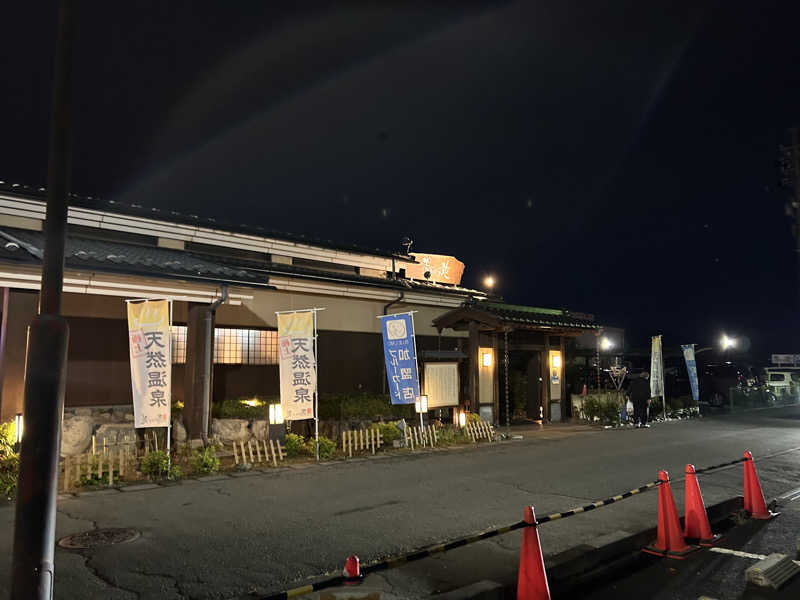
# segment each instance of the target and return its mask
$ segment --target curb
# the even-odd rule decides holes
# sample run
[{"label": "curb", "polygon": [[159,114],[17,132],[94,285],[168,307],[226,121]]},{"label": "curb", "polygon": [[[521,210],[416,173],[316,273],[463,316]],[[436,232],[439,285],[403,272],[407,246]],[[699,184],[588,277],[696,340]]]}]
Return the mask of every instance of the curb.
[{"label": "curb", "polygon": [[[581,596],[580,592],[603,581],[611,579],[623,572],[629,572],[637,563],[650,562],[650,558],[641,552],[641,548],[654,540],[657,535],[657,526],[598,547],[583,544],[546,558],[545,562],[551,591],[554,596],[565,597]],[[738,496],[707,507],[708,518],[712,524],[721,522],[743,508],[743,496]],[[510,585],[506,584],[505,591],[516,590],[516,582]],[[681,518],[681,528],[685,519]]]}]

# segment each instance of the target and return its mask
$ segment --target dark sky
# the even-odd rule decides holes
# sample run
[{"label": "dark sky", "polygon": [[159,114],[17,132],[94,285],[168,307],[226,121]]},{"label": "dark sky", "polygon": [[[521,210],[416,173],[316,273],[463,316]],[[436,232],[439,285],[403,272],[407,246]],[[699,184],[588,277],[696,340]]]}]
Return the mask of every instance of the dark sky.
[{"label": "dark sky", "polygon": [[[305,7],[276,9],[274,1],[137,1],[125,3],[82,0],[75,53],[73,191],[372,246],[395,247],[405,233],[415,240],[414,250],[454,254],[467,264],[465,285],[478,285],[485,273],[494,274],[507,301],[593,312],[601,322],[625,327],[632,342],[663,332],[666,344],[714,342],[722,331],[750,338],[758,351],[798,351],[793,242],[774,163],[787,128],[800,123],[800,2],[677,2],[532,0],[527,2],[296,3]],[[0,180],[45,185],[55,2],[15,3],[0,37],[2,134]]]}]

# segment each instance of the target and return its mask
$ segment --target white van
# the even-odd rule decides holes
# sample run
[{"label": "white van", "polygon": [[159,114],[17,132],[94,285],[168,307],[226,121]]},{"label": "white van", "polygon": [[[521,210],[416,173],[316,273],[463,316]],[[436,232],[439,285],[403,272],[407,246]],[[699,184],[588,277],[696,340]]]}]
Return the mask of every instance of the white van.
[{"label": "white van", "polygon": [[770,367],[764,369],[765,377],[765,382],[771,392],[779,397],[787,395],[791,395],[800,383],[800,370],[783,367]]}]

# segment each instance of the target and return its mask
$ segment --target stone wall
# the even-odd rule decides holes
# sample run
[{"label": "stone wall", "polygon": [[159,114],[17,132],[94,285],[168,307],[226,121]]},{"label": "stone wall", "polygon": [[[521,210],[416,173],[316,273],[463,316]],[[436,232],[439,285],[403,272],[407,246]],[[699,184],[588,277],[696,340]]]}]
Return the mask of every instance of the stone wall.
[{"label": "stone wall", "polygon": [[[91,449],[92,436],[94,435],[97,447],[102,448],[104,444],[111,445],[136,439],[136,431],[133,425],[134,418],[131,406],[106,406],[104,407],[73,407],[65,409],[62,430],[61,456],[72,456],[84,453]],[[252,420],[232,419],[212,419],[210,437],[230,446],[233,441],[244,442],[252,439],[261,440],[268,440],[269,425],[266,420]],[[336,441],[344,430],[368,429],[374,421],[360,420],[345,421],[331,420],[320,420],[319,425],[319,434]],[[293,423],[292,432],[309,437],[314,435],[314,421],[308,420]],[[186,442],[186,432],[179,418],[175,417],[173,421],[173,442],[177,444]]]}]

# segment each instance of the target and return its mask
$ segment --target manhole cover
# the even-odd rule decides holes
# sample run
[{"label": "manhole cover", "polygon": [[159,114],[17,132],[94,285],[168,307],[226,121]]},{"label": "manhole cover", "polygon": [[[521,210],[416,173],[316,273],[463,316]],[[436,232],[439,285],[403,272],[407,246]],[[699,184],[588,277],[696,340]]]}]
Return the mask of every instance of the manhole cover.
[{"label": "manhole cover", "polygon": [[97,529],[90,531],[69,535],[59,540],[58,545],[61,547],[71,549],[88,549],[122,543],[132,541],[138,538],[141,534],[137,530],[130,528],[107,528],[105,529]]}]

